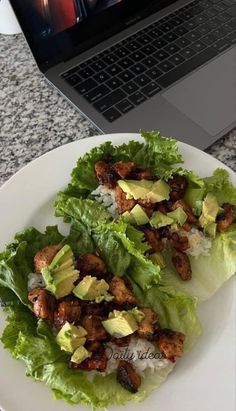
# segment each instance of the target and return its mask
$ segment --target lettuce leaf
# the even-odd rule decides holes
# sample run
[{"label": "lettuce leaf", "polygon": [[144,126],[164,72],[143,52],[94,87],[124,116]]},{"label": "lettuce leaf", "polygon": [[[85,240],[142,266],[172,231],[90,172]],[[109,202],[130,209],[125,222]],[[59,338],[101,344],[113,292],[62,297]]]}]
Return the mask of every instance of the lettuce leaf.
[{"label": "lettuce leaf", "polygon": [[214,172],[212,176],[204,178],[204,182],[206,191],[206,193],[211,193],[217,198],[219,205],[223,205],[222,204],[227,202],[231,204],[236,205],[236,189],[233,185],[230,180],[229,174],[225,169],[217,168]]},{"label": "lettuce leaf", "polygon": [[192,280],[184,282],[180,279],[171,262],[171,258],[166,255],[166,261],[168,258],[168,264],[166,268],[162,270],[162,283],[167,286],[172,286],[178,291],[180,291],[197,298],[199,302],[209,299],[223,284],[227,280],[236,273],[236,224],[233,224],[227,232],[218,233],[212,243],[212,247],[208,256],[201,255],[197,258],[190,256],[192,271]]}]

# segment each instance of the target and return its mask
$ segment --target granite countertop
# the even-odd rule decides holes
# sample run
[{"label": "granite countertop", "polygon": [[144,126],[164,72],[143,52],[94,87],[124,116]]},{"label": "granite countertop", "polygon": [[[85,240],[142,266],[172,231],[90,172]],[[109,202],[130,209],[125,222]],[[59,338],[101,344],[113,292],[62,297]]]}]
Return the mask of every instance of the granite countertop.
[{"label": "granite countertop", "polygon": [[[96,128],[80,114],[64,99],[54,89],[50,88],[39,71],[23,38],[22,34],[11,36],[0,35],[0,136],[0,185],[6,181],[10,176],[32,160],[46,152],[66,143],[97,134]],[[206,150],[209,153],[236,171],[236,129]]]}]

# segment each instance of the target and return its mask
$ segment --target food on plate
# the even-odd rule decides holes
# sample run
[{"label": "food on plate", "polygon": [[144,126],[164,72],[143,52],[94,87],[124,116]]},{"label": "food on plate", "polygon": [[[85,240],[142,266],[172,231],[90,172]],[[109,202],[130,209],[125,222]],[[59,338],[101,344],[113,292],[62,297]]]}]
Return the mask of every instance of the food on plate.
[{"label": "food on plate", "polygon": [[[61,235],[56,227],[48,227],[43,234],[33,228],[29,228],[16,235],[15,242],[7,246],[0,256],[0,297],[8,312],[7,325],[1,338],[5,348],[9,350],[13,357],[24,361],[27,375],[44,383],[51,388],[55,397],[73,404],[82,403],[97,408],[104,408],[111,404],[121,405],[131,400],[141,401],[165,380],[179,358],[189,351],[201,333],[201,327],[195,313],[195,301],[184,294],[176,291],[171,287],[157,286],[152,287],[147,274],[152,265],[156,269],[148,275],[158,278],[158,270],[139,251],[135,252],[133,243],[127,238],[130,249],[104,227],[91,231],[80,222],[73,221],[68,237]],[[143,275],[138,272],[139,265]],[[83,214],[86,218],[86,209]]]},{"label": "food on plate", "polygon": [[[175,140],[162,138],[158,132],[143,133],[144,143],[133,141],[117,147],[108,142],[92,150],[79,160],[71,175],[71,182],[63,193],[59,193],[55,206],[57,215],[82,222],[87,226],[91,227],[91,218],[84,218],[81,211],[85,206],[89,210],[89,203],[96,202],[102,216],[92,222],[93,228],[105,221],[113,220],[112,230],[118,232],[122,221],[127,225],[126,235],[130,240],[131,226],[142,235],[143,255],[159,267],[162,284],[174,286],[178,290],[186,292],[202,301],[213,295],[222,284],[235,273],[236,263],[236,189],[230,181],[228,172],[223,169],[216,169],[212,176],[201,178],[192,171],[180,167],[183,161]],[[110,218],[106,216],[104,211],[108,211]],[[81,199],[79,204],[76,199]]]}]

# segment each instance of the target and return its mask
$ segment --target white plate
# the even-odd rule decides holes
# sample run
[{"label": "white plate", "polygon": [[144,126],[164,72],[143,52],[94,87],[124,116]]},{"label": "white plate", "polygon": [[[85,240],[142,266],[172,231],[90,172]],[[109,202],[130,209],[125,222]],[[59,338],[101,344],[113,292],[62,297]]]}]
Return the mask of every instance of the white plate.
[{"label": "white plate", "polygon": [[[211,300],[201,305],[199,309],[199,315],[204,327],[204,333],[197,343],[192,352],[179,361],[174,371],[163,385],[151,395],[144,403],[136,404],[131,403],[123,407],[126,411],[156,410],[167,411],[235,411],[235,278],[231,278]],[[49,224],[58,223],[58,219],[53,217],[53,200],[57,192],[65,187],[69,180],[69,175],[78,157],[101,143],[109,140],[116,144],[120,144],[131,139],[140,140],[138,134],[115,134],[110,136],[105,135],[77,141],[61,147],[46,154],[29,164],[9,180],[0,190],[0,250],[14,238],[14,233],[30,225],[42,230]],[[61,401],[54,401],[48,388],[42,384],[37,383],[25,376],[23,363],[13,360],[8,352],[0,346],[0,406],[6,411],[71,411],[72,407]],[[209,175],[218,167],[222,167],[228,170],[235,184],[235,174],[224,165],[204,152],[183,143],[179,143],[179,147],[185,161],[185,166],[196,171],[201,177]],[[0,332],[4,326],[4,321],[1,315],[0,324]],[[78,405],[75,409],[87,409]]]}]

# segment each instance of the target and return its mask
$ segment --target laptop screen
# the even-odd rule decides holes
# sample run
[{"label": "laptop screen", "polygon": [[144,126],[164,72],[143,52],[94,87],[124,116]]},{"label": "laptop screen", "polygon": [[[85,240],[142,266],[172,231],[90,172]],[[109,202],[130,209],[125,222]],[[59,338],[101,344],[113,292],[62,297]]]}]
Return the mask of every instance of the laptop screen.
[{"label": "laptop screen", "polygon": [[10,0],[26,38],[31,48],[32,53],[41,69],[45,70],[57,62],[65,60],[88,49],[96,44],[118,32],[125,28],[129,25],[174,2],[173,0]]}]

